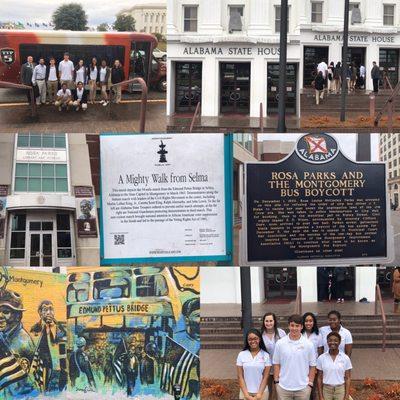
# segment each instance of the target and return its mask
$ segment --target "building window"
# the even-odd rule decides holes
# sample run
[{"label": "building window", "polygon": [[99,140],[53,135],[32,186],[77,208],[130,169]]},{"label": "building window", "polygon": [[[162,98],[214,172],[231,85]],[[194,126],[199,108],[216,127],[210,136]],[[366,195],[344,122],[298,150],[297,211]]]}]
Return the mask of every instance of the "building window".
[{"label": "building window", "polygon": [[66,148],[66,141],[65,134],[31,134],[33,133],[22,134],[18,134],[17,147],[23,148],[27,147],[32,148]]},{"label": "building window", "polygon": [[240,32],[243,30],[243,22],[244,10],[244,6],[238,6],[234,5],[236,6],[230,6],[228,7],[229,17],[229,32],[232,33],[235,31]]},{"label": "building window", "polygon": [[[281,11],[281,7],[279,6],[275,6],[275,32],[278,33],[280,32]],[[290,8],[288,8],[287,25],[287,31],[289,31],[289,14]]]},{"label": "building window", "polygon": [[57,258],[72,258],[71,230],[70,225],[70,214],[57,214],[56,220],[57,224]]},{"label": "building window", "polygon": [[316,23],[322,23],[323,9],[323,2],[312,2],[311,5],[312,9],[311,10],[311,22]]},{"label": "building window", "polygon": [[25,259],[25,247],[26,225],[26,214],[15,214],[12,216],[11,227],[11,234],[10,255],[10,259]]},{"label": "building window", "polygon": [[198,10],[197,6],[184,6],[184,32],[197,32],[197,18]]},{"label": "building window", "polygon": [[164,33],[163,30],[163,26],[161,26],[160,29],[160,33],[163,34]]},{"label": "building window", "polygon": [[158,33],[158,26],[156,26],[155,29],[155,33]]},{"label": "building window", "polygon": [[151,14],[150,17],[150,22],[153,22],[153,14]]},{"label": "building window", "polygon": [[15,178],[15,183],[14,187],[16,192],[68,192],[67,164],[51,164],[29,163],[16,163]]},{"label": "building window", "polygon": [[394,14],[395,6],[393,5],[383,5],[383,24],[386,25],[393,26],[394,24]]},{"label": "building window", "polygon": [[158,24],[159,20],[159,14],[156,15],[156,20],[155,20]]},{"label": "building window", "polygon": [[358,3],[351,3],[349,4],[349,8],[350,18],[351,24],[354,24],[361,23],[361,15],[360,4]]}]

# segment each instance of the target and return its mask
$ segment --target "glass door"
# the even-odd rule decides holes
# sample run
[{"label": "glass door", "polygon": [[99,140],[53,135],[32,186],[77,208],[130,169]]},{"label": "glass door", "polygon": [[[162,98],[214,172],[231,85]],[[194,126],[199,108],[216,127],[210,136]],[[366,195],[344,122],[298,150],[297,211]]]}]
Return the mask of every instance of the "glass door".
[{"label": "glass door", "polygon": [[248,114],[250,110],[250,63],[226,63],[222,62],[220,68],[220,80],[221,90],[220,107],[221,113],[235,113]]},{"label": "glass door", "polygon": [[201,101],[202,73],[202,62],[197,62],[188,63],[176,62],[176,75],[175,94],[176,112],[194,111],[197,103]]},{"label": "glass door", "polygon": [[387,76],[393,88],[398,83],[399,77],[399,49],[382,49],[382,47],[379,51],[379,66],[381,70],[383,75]]},{"label": "glass door", "polygon": [[295,267],[264,267],[264,282],[265,296],[267,300],[276,299],[283,299],[288,300],[295,299],[297,291],[297,273]]},{"label": "glass door", "polygon": [[313,46],[315,47],[308,46],[304,46],[303,63],[303,87],[311,87],[312,81],[314,80],[316,75],[317,66],[323,59],[329,65],[328,59],[329,47]]},{"label": "glass door", "polygon": [[55,265],[54,261],[53,240],[53,221],[29,221],[29,233],[30,237],[29,244],[29,257],[30,255],[29,264],[32,267],[51,267]]}]

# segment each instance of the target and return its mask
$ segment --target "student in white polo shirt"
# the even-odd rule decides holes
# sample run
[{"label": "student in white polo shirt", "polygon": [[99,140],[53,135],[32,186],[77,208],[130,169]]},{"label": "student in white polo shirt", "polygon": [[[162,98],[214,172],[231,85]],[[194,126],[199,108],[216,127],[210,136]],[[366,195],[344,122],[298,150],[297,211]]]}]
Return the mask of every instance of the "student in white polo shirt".
[{"label": "student in white polo shirt", "polygon": [[63,59],[59,64],[58,70],[60,75],[59,77],[61,85],[66,82],[68,89],[72,89],[73,83],[74,66],[73,62],[69,59],[69,53],[65,51]]},{"label": "student in white polo shirt", "polygon": [[351,333],[348,329],[344,328],[341,324],[341,313],[335,310],[331,310],[328,315],[328,321],[329,325],[320,328],[321,337],[321,341],[319,347],[319,354],[324,353],[328,351],[327,337],[330,332],[338,332],[341,337],[341,341],[339,350],[351,357],[352,347],[353,342]]},{"label": "student in white polo shirt", "polygon": [[247,333],[245,347],[238,355],[236,364],[237,366],[237,372],[240,389],[240,394],[238,398],[248,400],[267,400],[268,396],[267,381],[271,366],[271,362],[262,339],[261,333],[256,329],[250,329]]},{"label": "student in white polo shirt", "polygon": [[327,335],[327,340],[329,351],[320,356],[317,361],[318,379],[318,391],[320,400],[349,400],[350,385],[352,364],[349,357],[339,350],[341,339],[341,335],[337,332],[332,332]]},{"label": "student in white polo shirt", "polygon": [[289,317],[288,321],[289,327],[289,334],[278,341],[276,345],[273,358],[274,374],[274,383],[275,383],[279,400],[309,400],[314,383],[316,360],[313,344],[309,340],[302,336],[302,316],[296,314]]}]

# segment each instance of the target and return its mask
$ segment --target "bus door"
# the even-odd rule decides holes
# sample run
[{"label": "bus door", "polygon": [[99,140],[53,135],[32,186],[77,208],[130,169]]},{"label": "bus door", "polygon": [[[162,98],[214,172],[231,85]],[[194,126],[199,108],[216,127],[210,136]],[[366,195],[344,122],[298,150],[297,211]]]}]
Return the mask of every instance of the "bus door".
[{"label": "bus door", "polygon": [[[149,79],[149,73],[151,70],[151,43],[145,42],[132,42],[131,45],[130,59],[129,74],[129,80],[138,77],[143,78],[148,85]],[[141,86],[135,83],[130,85],[130,91],[141,91]]]}]

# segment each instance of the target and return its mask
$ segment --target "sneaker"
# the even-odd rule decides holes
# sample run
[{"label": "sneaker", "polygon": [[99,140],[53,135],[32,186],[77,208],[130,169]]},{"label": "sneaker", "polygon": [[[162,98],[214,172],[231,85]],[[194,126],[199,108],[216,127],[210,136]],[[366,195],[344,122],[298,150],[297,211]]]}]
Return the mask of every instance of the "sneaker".
[{"label": "sneaker", "polygon": [[104,107],[108,105],[108,102],[106,101],[103,103],[102,104]]},{"label": "sneaker", "polygon": [[342,298],[341,301],[341,303],[344,303],[344,298]]},{"label": "sneaker", "polygon": [[341,299],[337,299],[337,303],[341,303]]},{"label": "sneaker", "polygon": [[101,99],[100,104],[102,104],[106,101],[102,100]]}]

